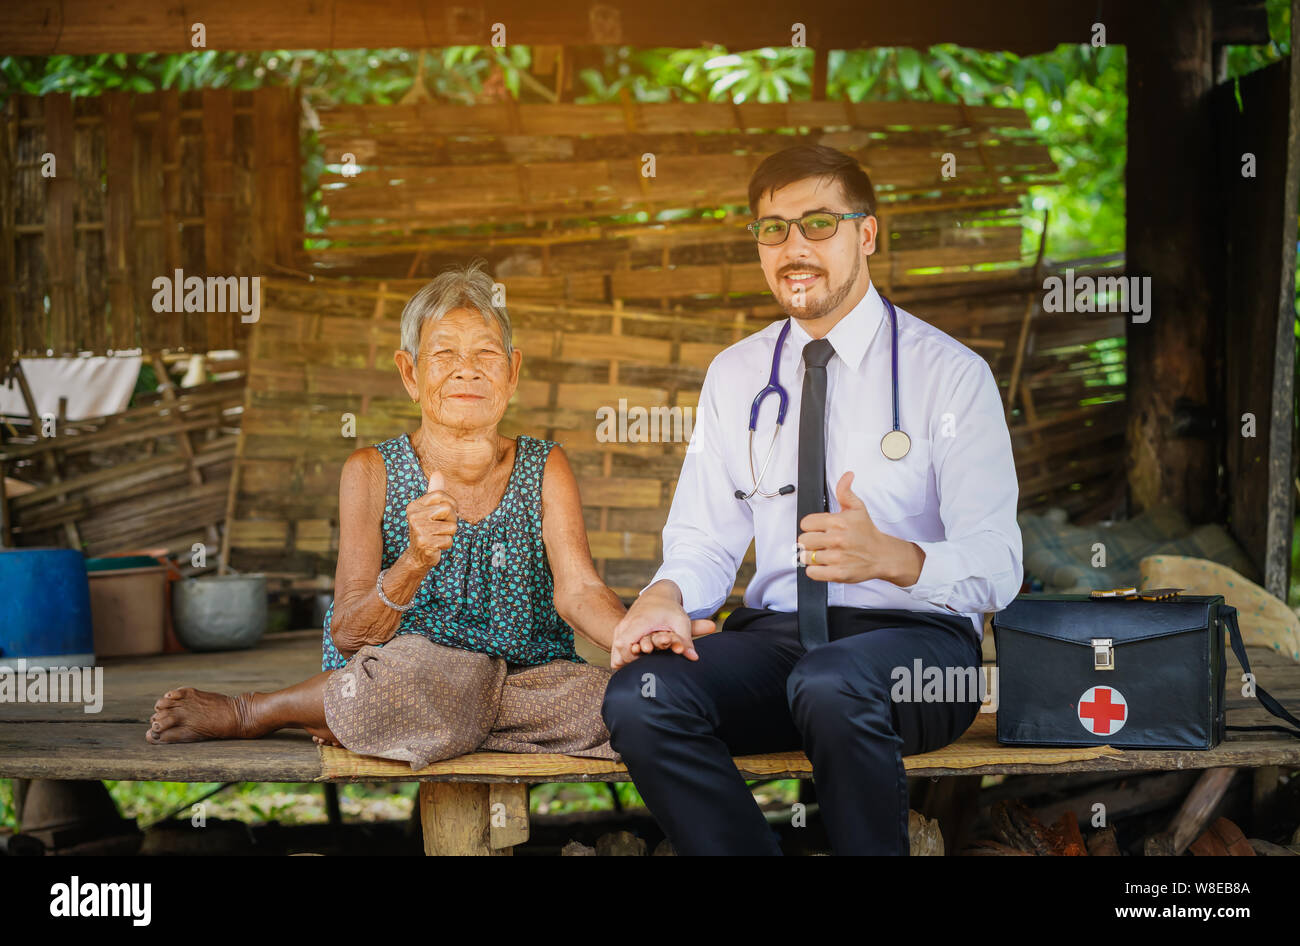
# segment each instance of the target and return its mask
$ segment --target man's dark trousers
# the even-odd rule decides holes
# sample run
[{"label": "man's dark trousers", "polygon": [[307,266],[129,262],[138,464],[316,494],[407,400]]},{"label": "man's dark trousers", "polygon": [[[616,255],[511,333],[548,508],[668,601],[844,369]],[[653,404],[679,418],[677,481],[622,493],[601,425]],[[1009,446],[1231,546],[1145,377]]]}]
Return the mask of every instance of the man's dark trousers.
[{"label": "man's dark trousers", "polygon": [[641,796],[680,854],[781,854],[777,840],[732,761],[732,756],[803,749],[811,760],[822,818],[836,854],[908,854],[908,791],[902,756],[938,749],[956,740],[972,724],[980,707],[978,687],[958,702],[950,689],[938,701],[891,699],[900,666],[912,677],[919,657],[923,669],[937,667],[945,680],[979,675],[981,656],[974,628],[968,618],[931,612],[829,607],[829,642],[807,653],[800,644],[796,613],[741,607],[730,615],[722,631],[695,640],[698,662],[664,650],[642,656],[613,673],[602,709],[613,747],[620,753]]}]

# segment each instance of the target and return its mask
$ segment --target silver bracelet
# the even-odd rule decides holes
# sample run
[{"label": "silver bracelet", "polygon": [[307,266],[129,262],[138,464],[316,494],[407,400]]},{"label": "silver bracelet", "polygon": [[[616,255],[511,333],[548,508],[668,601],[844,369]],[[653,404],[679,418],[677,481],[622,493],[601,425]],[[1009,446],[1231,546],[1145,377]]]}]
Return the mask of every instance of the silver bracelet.
[{"label": "silver bracelet", "polygon": [[404,613],[408,611],[413,607],[414,599],[410,602],[404,605],[398,605],[391,601],[385,594],[382,586],[384,578],[388,570],[386,567],[379,572],[376,583],[376,591],[380,599],[384,604],[400,613]]}]

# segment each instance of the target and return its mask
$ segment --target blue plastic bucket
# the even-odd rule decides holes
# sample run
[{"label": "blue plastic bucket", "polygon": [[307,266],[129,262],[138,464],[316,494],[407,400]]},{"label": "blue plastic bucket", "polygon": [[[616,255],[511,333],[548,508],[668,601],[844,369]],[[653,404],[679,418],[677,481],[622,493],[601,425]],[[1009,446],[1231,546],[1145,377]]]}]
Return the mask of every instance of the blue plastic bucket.
[{"label": "blue plastic bucket", "polygon": [[83,554],[79,550],[52,548],[0,549],[0,667],[17,668],[21,658],[28,667],[93,666],[95,661],[88,579]]}]

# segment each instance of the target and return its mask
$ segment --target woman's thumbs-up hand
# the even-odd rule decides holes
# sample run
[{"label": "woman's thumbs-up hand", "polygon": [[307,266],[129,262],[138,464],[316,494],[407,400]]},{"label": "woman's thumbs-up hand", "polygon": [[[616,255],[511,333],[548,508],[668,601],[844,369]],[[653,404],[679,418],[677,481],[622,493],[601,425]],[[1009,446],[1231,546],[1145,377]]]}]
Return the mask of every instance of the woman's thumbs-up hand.
[{"label": "woman's thumbs-up hand", "polygon": [[427,492],[409,503],[406,508],[409,536],[408,554],[418,563],[427,569],[437,565],[444,550],[451,547],[458,520],[458,507],[456,501],[445,489],[445,478],[441,471],[436,471],[429,476]]}]

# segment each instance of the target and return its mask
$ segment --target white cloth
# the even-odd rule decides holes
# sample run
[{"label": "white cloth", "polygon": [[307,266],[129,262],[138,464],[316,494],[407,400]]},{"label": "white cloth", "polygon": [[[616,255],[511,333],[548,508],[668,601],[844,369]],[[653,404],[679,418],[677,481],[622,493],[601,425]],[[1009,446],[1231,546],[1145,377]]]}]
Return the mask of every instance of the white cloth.
[{"label": "white cloth", "polygon": [[[118,413],[126,409],[140,374],[142,359],[141,355],[50,358],[22,358],[20,364],[29,384],[39,415],[58,415],[60,397],[67,397],[67,419],[78,420]],[[27,417],[28,411],[18,384],[12,377],[7,384],[0,384],[0,414]]]},{"label": "white cloth", "polygon": [[[1018,594],[1022,581],[1022,538],[1016,519],[1018,488],[1010,438],[996,381],[986,361],[953,338],[897,307],[900,427],[911,437],[911,452],[896,462],[883,457],[879,441],[892,427],[890,320],[874,283],[861,301],[825,335],[836,351],[828,365],[826,464],[830,512],[841,511],[834,487],[846,470],[855,472],[852,488],[882,532],[916,543],[926,554],[918,582],[904,588],[879,578],[855,584],[828,582],[828,606],[957,612],[969,616],[982,639],[982,612],[1001,610]],[[797,494],[737,500],[733,492],[753,487],[748,454],[748,418],[754,396],[767,381],[781,320],[727,348],[712,360],[703,385],[691,439],[663,534],[664,562],[651,583],[669,578],[681,589],[685,609],[693,618],[708,617],[726,601],[751,539],[756,544],[756,571],[744,594],[746,606],[797,612],[796,568]],[[762,487],[767,493],[798,482],[798,430],[804,370],[802,351],[811,338],[795,319],[780,358],[780,381],[790,395],[786,419]],[[763,402],[754,441],[754,470],[761,470],[774,428],[778,397],[770,394]]]}]

